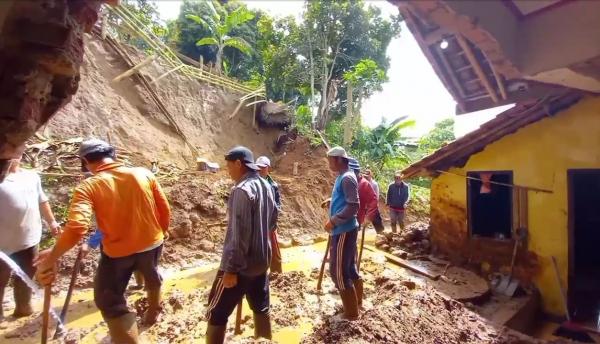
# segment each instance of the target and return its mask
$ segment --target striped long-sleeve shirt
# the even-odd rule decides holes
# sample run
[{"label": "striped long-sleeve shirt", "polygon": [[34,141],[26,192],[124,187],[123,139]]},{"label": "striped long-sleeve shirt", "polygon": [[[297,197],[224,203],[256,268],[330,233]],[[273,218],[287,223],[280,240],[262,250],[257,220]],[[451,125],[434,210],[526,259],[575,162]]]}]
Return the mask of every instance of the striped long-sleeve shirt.
[{"label": "striped long-sleeve shirt", "polygon": [[220,270],[232,273],[237,273],[248,276],[257,276],[267,272],[271,259],[271,248],[269,238],[269,230],[275,225],[278,213],[272,188],[267,181],[259,177],[257,172],[248,172],[232,189],[228,202],[228,224],[221,261]]}]

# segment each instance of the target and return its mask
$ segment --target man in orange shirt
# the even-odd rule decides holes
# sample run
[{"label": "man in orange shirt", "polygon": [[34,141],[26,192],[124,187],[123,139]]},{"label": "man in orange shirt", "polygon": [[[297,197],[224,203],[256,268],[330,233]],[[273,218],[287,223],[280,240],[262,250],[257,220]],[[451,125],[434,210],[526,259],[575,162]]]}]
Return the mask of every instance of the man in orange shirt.
[{"label": "man in orange shirt", "polygon": [[140,271],[144,277],[148,294],[149,308],[144,317],[144,322],[151,324],[155,322],[160,312],[160,291],[162,280],[157,268],[170,220],[170,209],[165,195],[153,174],[145,168],[131,168],[115,161],[115,149],[102,140],[92,139],[82,142],[79,152],[83,167],[95,175],[83,181],[75,190],[69,210],[69,216],[63,233],[58,239],[54,247],[41,253],[37,262],[38,270],[37,279],[44,285],[49,285],[54,281],[56,274],[56,263],[59,258],[78,243],[90,228],[92,213],[96,215],[96,220],[103,237],[101,257],[95,279],[94,300],[108,326],[111,338],[116,343],[137,343],[137,327],[135,314],[129,312],[124,294],[129,280],[134,270]]}]

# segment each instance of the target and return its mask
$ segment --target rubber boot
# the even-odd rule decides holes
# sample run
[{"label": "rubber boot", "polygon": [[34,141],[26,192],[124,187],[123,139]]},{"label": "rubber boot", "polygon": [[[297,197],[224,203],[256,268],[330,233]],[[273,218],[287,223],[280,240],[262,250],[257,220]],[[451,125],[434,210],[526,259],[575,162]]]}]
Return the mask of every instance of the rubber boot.
[{"label": "rubber boot", "polygon": [[15,303],[15,309],[13,315],[16,318],[25,317],[33,314],[33,309],[31,305],[31,290],[26,285],[20,278],[15,278],[14,285],[14,290],[13,288]]},{"label": "rubber boot", "polygon": [[342,302],[344,313],[343,315],[346,320],[356,320],[358,317],[358,305],[356,292],[353,286],[344,290],[340,290],[340,295]]},{"label": "rubber boot", "polygon": [[135,314],[131,312],[117,318],[105,319],[108,327],[112,343],[117,344],[138,344],[138,329]]},{"label": "rubber boot", "polygon": [[361,279],[356,279],[358,280],[354,280],[353,283],[355,289],[358,307],[359,309],[363,309],[363,301],[362,303],[363,297],[363,280]]},{"label": "rubber boot", "polygon": [[151,289],[147,290],[147,297],[149,306],[145,313],[144,312],[143,323],[145,325],[154,325],[157,321],[158,317],[162,311],[161,302],[161,289],[159,288],[157,289]]},{"label": "rubber boot", "polygon": [[395,223],[392,223],[391,225],[392,233],[396,233],[397,229],[397,227]]},{"label": "rubber boot", "polygon": [[206,344],[220,344],[224,343],[226,328],[226,326],[222,326],[210,325],[210,323],[207,327],[206,336]]},{"label": "rubber boot", "polygon": [[269,313],[265,314],[259,313],[254,313],[254,335],[255,339],[261,338],[272,339],[272,335],[270,317]]}]

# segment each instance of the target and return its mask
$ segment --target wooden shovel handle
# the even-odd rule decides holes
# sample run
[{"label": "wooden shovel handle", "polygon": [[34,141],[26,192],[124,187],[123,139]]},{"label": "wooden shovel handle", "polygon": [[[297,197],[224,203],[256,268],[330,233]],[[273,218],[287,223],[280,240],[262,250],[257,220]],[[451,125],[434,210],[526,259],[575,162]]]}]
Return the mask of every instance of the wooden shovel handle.
[{"label": "wooden shovel handle", "polygon": [[320,272],[318,278],[317,287],[317,291],[320,291],[322,286],[322,280],[323,278],[325,265],[328,255],[331,242],[331,235],[329,235],[327,241],[325,253],[322,262],[320,269]]},{"label": "wooden shovel handle", "polygon": [[48,340],[49,315],[51,300],[51,285],[45,287],[44,292],[44,299],[42,319],[42,326],[41,343],[46,344]]}]

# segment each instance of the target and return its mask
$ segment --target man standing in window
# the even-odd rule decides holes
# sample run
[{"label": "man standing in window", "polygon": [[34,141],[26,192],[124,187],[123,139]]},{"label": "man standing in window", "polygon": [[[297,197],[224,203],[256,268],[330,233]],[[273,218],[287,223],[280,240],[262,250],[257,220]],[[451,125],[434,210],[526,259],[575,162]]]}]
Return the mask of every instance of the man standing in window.
[{"label": "man standing in window", "polygon": [[[38,253],[38,246],[40,242],[42,233],[42,218],[44,218],[54,237],[59,234],[60,226],[55,220],[47,197],[42,189],[39,175],[33,171],[20,169],[20,159],[14,159],[9,162],[8,174],[5,180],[0,184],[0,250],[11,257],[29,277],[33,277],[35,270],[33,263]],[[14,288],[13,288],[15,303],[14,317],[23,317],[33,314],[31,303],[31,289],[18,277],[14,275]],[[11,277],[11,269],[0,260],[0,321],[4,316],[2,306],[4,291]]]},{"label": "man standing in window", "polygon": [[410,198],[410,186],[404,182],[402,174],[398,172],[395,174],[394,183],[391,183],[388,188],[386,205],[388,205],[390,216],[392,232],[396,233],[398,223],[403,231],[405,226],[404,223],[406,207]]},{"label": "man standing in window", "polygon": [[223,343],[225,335],[228,318],[241,300],[245,296],[254,314],[254,337],[271,339],[269,280],[267,274],[271,260],[270,231],[275,226],[277,218],[277,209],[272,188],[267,181],[259,176],[258,168],[254,162],[253,153],[246,147],[238,146],[230,150],[225,156],[228,172],[235,185],[232,189],[228,201],[228,221],[220,267],[210,293],[207,313],[208,325],[206,335],[206,344]]}]

